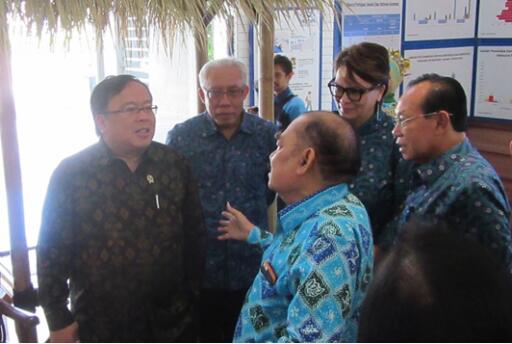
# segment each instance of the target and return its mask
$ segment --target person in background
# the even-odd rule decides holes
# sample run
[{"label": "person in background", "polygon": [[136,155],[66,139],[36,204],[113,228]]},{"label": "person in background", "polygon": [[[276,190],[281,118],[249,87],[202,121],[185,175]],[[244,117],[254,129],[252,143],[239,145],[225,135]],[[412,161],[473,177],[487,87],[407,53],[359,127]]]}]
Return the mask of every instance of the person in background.
[{"label": "person in background", "polygon": [[471,144],[465,133],[467,126],[467,102],[464,90],[458,81],[453,78],[432,74],[425,74],[410,82],[406,91],[399,100],[397,107],[397,123],[392,131],[404,159],[414,162],[414,183],[401,213],[385,228],[395,236],[403,229],[403,225],[412,217],[419,216],[445,220],[449,226],[486,247],[505,268],[512,273],[512,241],[509,226],[510,206],[502,183],[493,167],[478,152]]},{"label": "person in background", "polygon": [[362,307],[359,327],[358,342],[512,342],[512,284],[511,277],[488,250],[463,235],[464,230],[418,219],[408,223],[397,243],[384,257],[376,270]]},{"label": "person in background", "polygon": [[176,126],[168,133],[167,144],[180,152],[189,160],[192,166],[192,172],[198,181],[201,201],[204,208],[208,235],[208,252],[201,301],[201,327],[200,336],[202,342],[227,342],[231,341],[238,314],[243,303],[244,296],[258,270],[261,253],[259,248],[243,242],[221,242],[217,240],[217,226],[221,212],[228,201],[241,210],[257,225],[266,227],[268,223],[267,210],[276,195],[267,188],[269,166],[268,159],[270,154],[275,148],[275,126],[270,122],[243,111],[243,103],[248,93],[246,66],[231,57],[208,62],[202,68],[199,74],[200,86],[199,95],[208,110]]},{"label": "person in background", "polygon": [[373,241],[368,215],[362,203],[350,192],[347,184],[357,173],[360,160],[356,135],[350,124],[342,118],[330,112],[312,112],[301,116],[290,124],[288,128],[278,136],[278,147],[271,157],[271,167],[269,187],[277,192],[288,206],[278,213],[278,225],[274,235],[251,223],[242,213],[228,203],[219,228],[221,240],[231,239],[244,240],[265,249],[259,272],[247,294],[234,335],[234,342],[352,342],[356,341],[359,309],[372,273],[373,265]]},{"label": "person in background", "polygon": [[279,130],[284,131],[290,123],[300,115],[308,111],[303,100],[291,92],[289,85],[290,81],[294,74],[292,63],[289,58],[283,55],[277,54],[274,57],[274,117]]},{"label": "person in background", "polygon": [[[51,342],[152,342],[195,341],[196,335],[198,297],[204,268],[206,235],[197,186],[189,167],[182,156],[167,146],[152,141],[155,129],[155,113],[157,109],[147,85],[130,75],[108,76],[93,89],[90,102],[99,142],[62,161],[51,177],[45,202],[37,251],[39,299],[47,318]],[[68,296],[71,300],[71,309],[67,308]]]},{"label": "person in background", "polygon": [[351,46],[343,50],[337,57],[335,62],[336,73],[335,78],[330,81],[328,85],[340,115],[353,125],[359,137],[362,163],[357,176],[350,184],[350,189],[364,204],[369,214],[376,244],[380,243],[382,230],[398,211],[407,194],[409,187],[410,163],[404,161],[399,154],[398,147],[394,141],[391,131],[394,125],[394,119],[381,110],[382,101],[388,87],[389,75],[389,55],[387,49],[379,44],[363,42]]}]

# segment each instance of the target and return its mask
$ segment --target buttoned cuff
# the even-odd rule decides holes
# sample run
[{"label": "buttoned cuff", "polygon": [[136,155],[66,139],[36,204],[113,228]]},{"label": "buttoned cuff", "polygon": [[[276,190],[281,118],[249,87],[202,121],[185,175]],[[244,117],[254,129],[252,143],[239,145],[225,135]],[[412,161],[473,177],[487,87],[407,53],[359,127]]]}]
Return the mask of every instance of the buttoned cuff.
[{"label": "buttoned cuff", "polygon": [[251,230],[248,237],[247,237],[246,241],[251,244],[256,244],[260,243],[261,239],[261,230],[258,226],[254,226]]}]

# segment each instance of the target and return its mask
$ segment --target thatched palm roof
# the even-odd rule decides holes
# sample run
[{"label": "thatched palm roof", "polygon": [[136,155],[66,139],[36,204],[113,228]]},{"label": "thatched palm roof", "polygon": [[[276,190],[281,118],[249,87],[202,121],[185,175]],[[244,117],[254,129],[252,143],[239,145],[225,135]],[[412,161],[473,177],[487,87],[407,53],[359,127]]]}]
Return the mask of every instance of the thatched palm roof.
[{"label": "thatched palm roof", "polygon": [[[238,16],[245,15],[251,22],[255,23],[260,15],[271,12],[274,16],[281,15],[290,16],[289,12],[282,11],[289,8],[297,8],[296,14],[300,15],[308,9],[317,9],[323,12],[334,7],[334,0],[0,0],[0,22],[11,16],[20,17],[28,27],[34,30],[39,34],[46,30],[51,34],[64,30],[71,35],[76,29],[81,30],[87,25],[92,25],[99,34],[111,25],[115,25],[117,31],[121,38],[125,38],[127,34],[128,21],[133,20],[139,29],[146,29],[150,27],[161,34],[165,42],[172,42],[176,34],[185,30],[193,29],[200,37],[204,37],[206,25],[215,14],[223,16],[234,15]],[[6,31],[0,30],[0,43],[5,42]]]}]

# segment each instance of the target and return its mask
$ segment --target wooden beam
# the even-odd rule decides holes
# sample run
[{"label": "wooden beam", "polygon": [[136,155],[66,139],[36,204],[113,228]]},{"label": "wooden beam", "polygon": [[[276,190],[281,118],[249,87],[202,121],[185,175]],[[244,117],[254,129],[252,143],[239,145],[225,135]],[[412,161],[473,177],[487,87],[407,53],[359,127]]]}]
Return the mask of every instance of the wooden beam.
[{"label": "wooden beam", "polygon": [[[195,40],[196,62],[196,78],[197,90],[201,89],[200,88],[199,77],[199,72],[203,65],[208,62],[208,50],[207,46],[208,46],[207,42],[208,40],[206,32],[206,29],[203,33],[199,30],[195,30]],[[205,106],[201,100],[198,92],[197,99],[198,109],[198,113],[204,112],[206,110]]]},{"label": "wooden beam", "polygon": [[[198,76],[199,72],[203,65],[208,62],[208,42],[207,29],[209,25],[215,16],[215,14],[211,8],[207,8],[207,3],[205,0],[202,13],[203,21],[202,23],[204,30],[200,28],[196,28],[194,35],[195,37],[196,66],[196,70],[197,80],[196,78],[197,90],[201,89]],[[206,109],[198,94],[197,98],[198,110],[199,113],[204,112]]]},{"label": "wooden beam", "polygon": [[[25,292],[33,290],[30,278],[30,271],[25,233],[22,184],[16,125],[16,116],[12,88],[10,53],[10,44],[6,17],[4,16],[0,21],[0,131],[3,159],[4,172],[9,220],[11,256],[14,280],[14,293]],[[19,342],[37,342],[37,335],[35,327],[29,328],[20,325],[17,330]],[[33,312],[35,309],[27,309]]]},{"label": "wooden beam", "polygon": [[[270,11],[268,11],[265,16],[260,16],[258,20],[258,38],[259,60],[259,76],[258,81],[259,85],[259,115],[264,118],[270,121],[274,122],[274,103],[273,94],[274,72],[273,54],[274,36],[274,26],[273,17]],[[269,229],[271,232],[275,232],[277,217],[276,201],[268,208]]]},{"label": "wooden beam", "polygon": [[261,16],[258,22],[258,31],[259,63],[259,112],[262,117],[273,122],[274,118],[273,91],[274,66],[273,59],[274,26],[272,14],[269,11],[265,17]]}]

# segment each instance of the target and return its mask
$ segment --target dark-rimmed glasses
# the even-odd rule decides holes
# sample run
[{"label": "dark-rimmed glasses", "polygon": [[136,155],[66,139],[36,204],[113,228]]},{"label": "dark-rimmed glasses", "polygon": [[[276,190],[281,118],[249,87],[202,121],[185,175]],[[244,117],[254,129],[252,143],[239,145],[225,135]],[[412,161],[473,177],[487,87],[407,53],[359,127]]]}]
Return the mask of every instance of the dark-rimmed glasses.
[{"label": "dark-rimmed glasses", "polygon": [[158,107],[159,106],[153,105],[144,106],[140,107],[132,105],[129,105],[122,109],[113,111],[106,111],[105,114],[124,114],[131,115],[129,116],[135,115],[141,112],[148,114],[153,113],[151,114],[156,114]]},{"label": "dark-rimmed glasses", "polygon": [[336,83],[334,78],[327,85],[329,89],[331,94],[334,98],[338,99],[342,98],[345,93],[349,99],[354,102],[360,101],[363,95],[368,92],[380,87],[383,84],[379,84],[366,88],[362,88],[344,87]]}]

